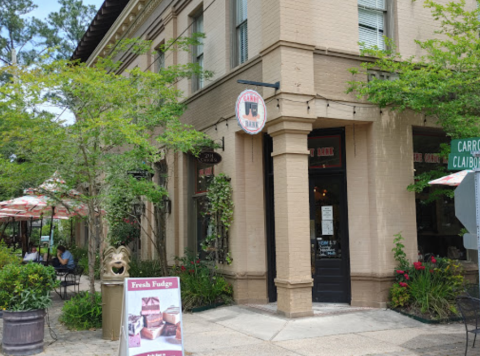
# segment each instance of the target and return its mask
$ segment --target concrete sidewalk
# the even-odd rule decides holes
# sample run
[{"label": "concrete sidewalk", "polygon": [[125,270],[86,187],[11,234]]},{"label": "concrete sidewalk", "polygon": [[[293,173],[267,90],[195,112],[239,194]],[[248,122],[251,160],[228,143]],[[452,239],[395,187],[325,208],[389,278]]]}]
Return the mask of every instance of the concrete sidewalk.
[{"label": "concrete sidewalk", "polygon": [[[243,356],[324,355],[334,356],[351,355],[401,355],[464,356],[465,330],[463,324],[441,325],[426,325],[389,310],[350,307],[346,305],[330,304],[314,304],[314,317],[295,319],[287,319],[275,314],[276,304],[267,305],[231,306],[194,314],[188,313],[184,314],[184,340],[186,355],[202,356],[207,355]],[[49,311],[51,325],[59,339],[54,342],[46,326],[45,333],[45,352],[40,355],[57,356],[63,355],[113,356],[118,355],[119,342],[101,340],[101,330],[81,331],[70,331],[57,321],[64,302],[53,293],[54,302]],[[469,356],[480,355],[480,343],[476,349],[469,349]],[[88,289],[88,280],[82,282],[82,290]],[[0,341],[3,323],[0,318]]]},{"label": "concrete sidewalk", "polygon": [[[426,325],[389,310],[367,309],[359,311],[354,308],[349,312],[349,307],[339,307],[343,313],[317,313],[314,317],[290,320],[253,308],[238,306],[232,306],[194,314],[184,314],[185,332],[185,348],[189,355],[223,355],[234,356],[273,355],[277,356],[286,355],[411,355],[464,355],[465,330],[463,324],[441,325]],[[469,350],[469,355],[480,355],[478,345],[476,349]]]}]

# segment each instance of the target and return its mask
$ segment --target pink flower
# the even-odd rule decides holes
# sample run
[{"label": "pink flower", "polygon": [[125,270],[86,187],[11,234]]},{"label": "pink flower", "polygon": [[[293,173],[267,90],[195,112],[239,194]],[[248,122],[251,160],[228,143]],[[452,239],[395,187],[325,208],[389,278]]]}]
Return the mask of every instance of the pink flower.
[{"label": "pink flower", "polygon": [[426,267],[421,265],[423,264],[420,262],[414,262],[413,264],[415,269],[418,270],[424,270],[425,268]]},{"label": "pink flower", "polygon": [[200,262],[200,260],[197,260],[196,263],[199,264]]},{"label": "pink flower", "polygon": [[184,271],[186,270],[185,266],[181,266],[181,270]]},{"label": "pink flower", "polygon": [[408,286],[407,283],[403,282],[399,282],[399,285],[402,287],[406,288]]},{"label": "pink flower", "polygon": [[405,279],[408,280],[410,279],[408,274],[404,274]]},{"label": "pink flower", "polygon": [[435,258],[435,257],[432,256],[431,258],[431,262],[434,263],[438,262],[437,261]]},{"label": "pink flower", "polygon": [[402,270],[396,270],[396,272],[399,274],[401,274],[406,273]]}]

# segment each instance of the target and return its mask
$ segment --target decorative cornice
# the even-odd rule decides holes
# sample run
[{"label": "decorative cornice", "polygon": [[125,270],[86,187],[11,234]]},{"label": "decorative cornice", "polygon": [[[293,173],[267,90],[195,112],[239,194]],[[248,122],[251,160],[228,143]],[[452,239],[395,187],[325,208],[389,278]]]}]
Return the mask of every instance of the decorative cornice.
[{"label": "decorative cornice", "polygon": [[276,42],[268,47],[262,50],[260,53],[261,56],[264,56],[271,52],[280,47],[286,47],[304,50],[309,51],[314,51],[316,46],[299,43],[281,40]]},{"label": "decorative cornice", "polygon": [[151,0],[140,13],[135,19],[135,25],[130,28],[127,33],[125,37],[128,38],[138,30],[143,23],[143,20],[149,16],[150,16],[153,11],[158,7],[163,0]]},{"label": "decorative cornice", "polygon": [[182,10],[192,2],[192,0],[177,0],[173,7],[175,14],[179,14]]}]

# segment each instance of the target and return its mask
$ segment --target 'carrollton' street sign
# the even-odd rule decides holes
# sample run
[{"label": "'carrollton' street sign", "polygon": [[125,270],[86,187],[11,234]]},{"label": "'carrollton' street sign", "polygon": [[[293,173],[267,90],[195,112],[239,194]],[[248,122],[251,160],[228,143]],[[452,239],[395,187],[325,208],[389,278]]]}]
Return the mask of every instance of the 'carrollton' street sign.
[{"label": "'carrollton' street sign", "polygon": [[480,158],[472,156],[471,152],[478,151],[480,150],[480,138],[469,138],[465,139],[457,139],[451,141],[451,153],[449,154],[448,169],[451,170],[458,170],[473,169],[480,168]]}]

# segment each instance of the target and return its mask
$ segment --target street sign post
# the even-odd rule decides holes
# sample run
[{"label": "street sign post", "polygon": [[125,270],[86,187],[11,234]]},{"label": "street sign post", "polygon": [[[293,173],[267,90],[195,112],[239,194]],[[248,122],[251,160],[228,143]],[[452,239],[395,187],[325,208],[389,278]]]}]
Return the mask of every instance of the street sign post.
[{"label": "street sign post", "polygon": [[[474,203],[473,207],[471,203],[472,198],[467,198],[466,191],[472,192],[471,185],[471,173],[466,176],[455,192],[455,208],[457,217],[471,234],[476,233],[479,268],[480,266],[480,250],[478,247],[480,245],[480,159],[480,138],[469,138],[463,139],[451,140],[451,153],[449,157],[448,169],[453,170],[474,169]],[[473,212],[476,219],[473,219]],[[473,246],[473,244],[470,237],[470,242]],[[459,190],[458,197],[456,191]],[[471,157],[466,156],[470,153]],[[480,277],[480,268],[479,269],[479,279]],[[461,164],[458,163],[460,159]],[[456,210],[458,206],[459,211]],[[465,204],[465,207],[461,207]],[[467,240],[469,239],[467,235]]]}]

